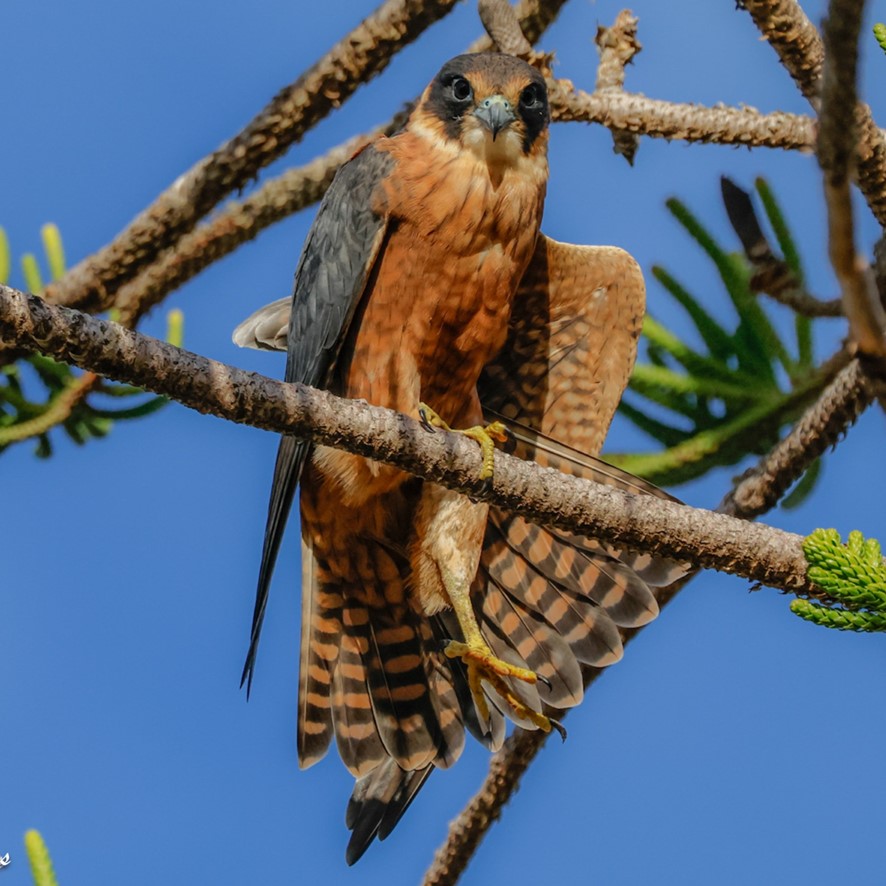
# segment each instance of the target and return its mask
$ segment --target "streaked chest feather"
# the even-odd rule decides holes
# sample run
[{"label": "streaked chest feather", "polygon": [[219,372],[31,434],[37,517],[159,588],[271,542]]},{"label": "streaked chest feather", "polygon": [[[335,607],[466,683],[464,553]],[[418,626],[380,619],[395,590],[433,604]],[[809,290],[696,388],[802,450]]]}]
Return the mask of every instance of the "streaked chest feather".
[{"label": "streaked chest feather", "polygon": [[[415,415],[420,400],[426,401],[455,426],[480,421],[475,389],[481,370],[504,345],[513,298],[534,250],[541,220],[547,174],[544,154],[495,170],[474,152],[427,144],[429,137],[406,133],[382,143],[397,159],[397,173],[384,183],[384,197],[393,222],[353,328],[335,387],[341,394]],[[356,503],[403,482],[401,473],[340,452],[318,450],[315,460],[324,475],[335,480],[343,500]]]},{"label": "streaked chest feather", "polygon": [[417,355],[435,359],[444,348],[483,366],[503,344],[513,296],[532,254],[541,221],[548,167],[543,153],[500,163],[421,132],[392,138],[387,149],[397,158],[397,173],[385,186],[385,195],[396,226],[385,251],[370,301],[404,319],[405,344]]}]

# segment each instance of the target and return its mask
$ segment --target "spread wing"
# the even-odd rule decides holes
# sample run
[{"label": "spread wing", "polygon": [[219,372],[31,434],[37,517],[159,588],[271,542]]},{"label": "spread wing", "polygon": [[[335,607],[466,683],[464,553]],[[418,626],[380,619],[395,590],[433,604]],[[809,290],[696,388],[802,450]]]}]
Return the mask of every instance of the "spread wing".
[{"label": "spread wing", "polygon": [[[645,305],[645,289],[641,272],[634,259],[620,248],[566,245],[540,235],[533,259],[516,296],[505,347],[485,370],[479,384],[481,402],[491,418],[501,418],[517,438],[517,455],[562,471],[631,491],[670,497],[653,486],[596,459],[633,366]],[[623,646],[618,628],[643,625],[656,616],[659,607],[649,586],[667,585],[685,573],[687,566],[623,550],[602,542],[534,525],[520,516],[492,508],[481,567],[485,588],[479,615],[485,630],[504,629],[511,647],[552,685],[538,689],[542,700],[556,707],[570,707],[582,698],[580,665],[604,666],[620,659]]]},{"label": "spread wing", "polygon": [[[245,320],[234,332],[233,339],[238,345],[280,350],[283,340],[287,343],[286,381],[321,387],[328,383],[349,327],[383,243],[388,220],[379,183],[389,175],[394,162],[389,154],[369,146],[341,168],[326,194],[306,240],[296,272],[292,299],[269,304]],[[242,680],[250,689],[260,633],[267,602],[270,582],[279,547],[309,444],[290,436],[281,437],[273,477],[257,590],[250,642]]]}]

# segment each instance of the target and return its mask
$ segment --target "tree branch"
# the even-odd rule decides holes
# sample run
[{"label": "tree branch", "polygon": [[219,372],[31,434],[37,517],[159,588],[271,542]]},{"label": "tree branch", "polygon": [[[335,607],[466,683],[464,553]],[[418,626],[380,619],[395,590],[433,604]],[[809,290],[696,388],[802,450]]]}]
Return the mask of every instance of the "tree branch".
[{"label": "tree branch", "polygon": [[458,0],[388,0],[289,86],[283,89],[243,130],[180,177],[109,244],[73,268],[62,279],[46,288],[47,300],[95,312],[111,306],[116,290],[152,262],[163,250],[170,247],[227,194],[247,184],[261,169],[275,159],[329,112],[340,105],[361,85],[382,71],[397,52],[452,9]]},{"label": "tree branch", "polygon": [[730,517],[647,496],[636,496],[496,453],[494,481],[489,489],[479,477],[480,455],[476,446],[461,435],[429,433],[417,422],[393,411],[346,400],[300,385],[290,385],[212,361],[112,323],[0,286],[0,334],[9,342],[45,353],[93,372],[164,394],[195,410],[264,429],[288,433],[363,455],[523,514],[533,520],[676,559],[689,559],[701,567],[718,569],[765,584],[804,594],[815,593],[806,576],[800,536],[765,526],[752,526]]},{"label": "tree branch", "polygon": [[784,439],[753,467],[744,473],[738,483],[723,500],[717,511],[745,519],[752,519],[765,513],[774,507],[800,475],[831,446],[835,446],[872,400],[870,391],[866,388],[858,360],[853,360],[837,376]]},{"label": "tree branch", "polygon": [[[599,27],[594,39],[600,55],[595,84],[595,92],[615,95],[624,91],[625,67],[642,48],[637,38],[638,19],[626,8],[618,14],[611,28]],[[610,129],[615,153],[623,155],[631,166],[639,146],[639,137],[637,133],[615,128]]]},{"label": "tree branch", "polygon": [[528,60],[532,54],[532,47],[520,27],[517,15],[514,9],[507,0],[478,0],[478,7],[479,15],[486,31],[492,41],[500,52],[511,54]]},{"label": "tree branch", "polygon": [[[797,84],[803,94],[816,110],[819,108],[825,57],[824,46],[821,37],[796,0],[744,0],[743,4],[764,36],[778,53],[780,59]],[[856,109],[859,139],[855,147],[858,183],[872,212],[880,224],[886,226],[886,139],[874,122],[870,109],[866,104],[857,104]]]},{"label": "tree branch", "polygon": [[810,295],[786,260],[778,257],[774,252],[760,224],[749,193],[739,187],[726,176],[721,176],[721,186],[723,201],[731,224],[741,242],[746,257],[755,270],[748,284],[753,292],[762,293],[789,307],[797,313],[809,317],[843,317],[841,298],[824,302]]},{"label": "tree branch", "polygon": [[699,105],[662,101],[631,93],[610,91],[589,93],[574,89],[568,80],[549,80],[552,116],[555,121],[599,123],[607,127],[647,136],[696,142],[811,151],[815,144],[814,121],[809,117],[778,112],[764,114],[749,108],[709,107]]}]

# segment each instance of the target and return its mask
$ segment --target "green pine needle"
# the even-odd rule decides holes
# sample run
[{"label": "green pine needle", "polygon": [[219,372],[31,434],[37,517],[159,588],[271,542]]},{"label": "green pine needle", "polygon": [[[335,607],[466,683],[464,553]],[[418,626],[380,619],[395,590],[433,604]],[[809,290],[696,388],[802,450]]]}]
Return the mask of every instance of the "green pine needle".
[{"label": "green pine needle", "polygon": [[25,832],[24,843],[30,864],[35,886],[58,886],[51,859],[46,845],[40,833],[32,829]]},{"label": "green pine needle", "polygon": [[[804,280],[804,271],[799,253],[780,206],[766,179],[758,178],[755,182],[755,187],[763,205],[764,210],[777,239],[784,260],[799,284],[802,285]],[[795,318],[795,327],[798,354],[797,363],[800,368],[804,369],[812,365],[814,357],[813,352],[812,322],[810,318],[798,314]]]},{"label": "green pine needle", "polygon": [[807,574],[810,580],[829,597],[821,603],[801,600],[796,601],[790,606],[793,612],[805,619],[824,626],[842,630],[873,631],[886,631],[886,571],[879,542],[875,539],[865,539],[860,531],[851,531],[846,545],[842,543],[839,533],[833,529],[818,529],[804,540],[803,549],[808,565]]},{"label": "green pine needle", "polygon": [[878,23],[873,26],[873,31],[875,38],[882,49],[886,52],[886,26],[882,23]]},{"label": "green pine needle", "polygon": [[800,617],[815,624],[837,630],[846,630],[860,632],[881,632],[886,631],[886,614],[844,610],[832,608],[804,599],[795,599],[790,605],[791,611]]},{"label": "green pine needle", "polygon": [[4,228],[0,227],[0,283],[4,284],[8,284],[11,271],[11,255],[8,238]]},{"label": "green pine needle", "polygon": [[720,360],[726,360],[735,353],[731,337],[702,306],[668,271],[660,266],[652,266],[652,274],[687,312],[712,356]]},{"label": "green pine needle", "polygon": [[61,235],[57,226],[51,223],[47,223],[41,228],[41,232],[47,263],[49,267],[51,280],[56,281],[64,276],[66,265]]},{"label": "green pine needle", "polygon": [[174,309],[169,311],[167,318],[167,324],[166,341],[174,346],[178,348],[182,348],[184,339],[184,313],[179,309]]},{"label": "green pine needle", "polygon": [[755,375],[731,368],[725,363],[713,357],[699,353],[683,342],[676,334],[650,314],[646,313],[643,323],[643,336],[650,345],[669,355],[680,364],[693,376],[707,378],[714,377],[733,384],[746,386],[749,390],[759,386],[759,380]]},{"label": "green pine needle", "polygon": [[[46,458],[53,454],[49,434],[59,427],[78,445],[107,436],[116,421],[142,418],[157,411],[169,402],[165,397],[145,397],[146,391],[129,385],[122,385],[81,375],[65,364],[36,353],[0,368],[0,453],[14,443],[30,440],[36,442],[36,456]],[[64,276],[66,264],[61,235],[56,225],[47,222],[40,230],[50,278],[54,281]],[[20,259],[26,288],[35,293],[43,292],[44,282],[37,256],[28,253]],[[182,346],[184,334],[184,317],[180,310],[169,311],[166,340],[178,347]],[[6,282],[10,272],[10,251],[5,231],[0,227],[0,282]],[[100,408],[93,400],[101,395],[117,399],[137,397],[134,405],[116,409]],[[35,381],[45,389],[44,397],[32,396]]]},{"label": "green pine needle", "polygon": [[21,260],[21,266],[26,288],[30,293],[39,294],[43,289],[43,282],[41,272],[35,255],[31,253],[26,253]]},{"label": "green pine needle", "polygon": [[798,282],[802,284],[804,280],[804,275],[801,258],[789,229],[781,208],[774,194],[767,181],[758,177],[755,181],[755,187],[760,198],[766,215],[775,234],[784,260],[796,278]]},{"label": "green pine needle", "polygon": [[658,386],[678,394],[692,394],[719,398],[725,401],[735,401],[742,403],[751,400],[759,400],[759,393],[734,381],[730,383],[711,376],[684,374],[665,368],[640,363],[635,369],[632,378],[632,387],[638,390],[642,387]]}]

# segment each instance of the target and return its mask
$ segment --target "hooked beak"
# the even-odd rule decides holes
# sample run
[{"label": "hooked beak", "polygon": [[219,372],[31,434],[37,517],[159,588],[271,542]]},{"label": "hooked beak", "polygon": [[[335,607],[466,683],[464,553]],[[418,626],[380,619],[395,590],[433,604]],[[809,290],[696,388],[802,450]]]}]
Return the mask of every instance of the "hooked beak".
[{"label": "hooked beak", "polygon": [[473,114],[491,131],[493,142],[499,132],[517,119],[509,101],[502,94],[495,94],[482,101]]}]

